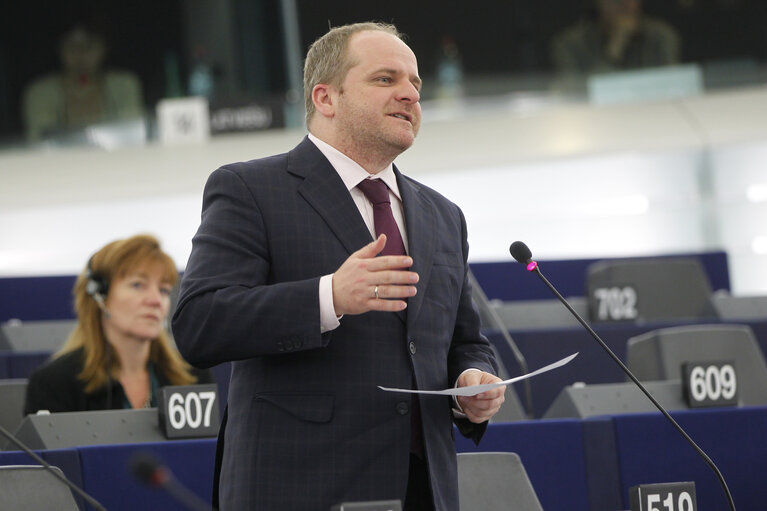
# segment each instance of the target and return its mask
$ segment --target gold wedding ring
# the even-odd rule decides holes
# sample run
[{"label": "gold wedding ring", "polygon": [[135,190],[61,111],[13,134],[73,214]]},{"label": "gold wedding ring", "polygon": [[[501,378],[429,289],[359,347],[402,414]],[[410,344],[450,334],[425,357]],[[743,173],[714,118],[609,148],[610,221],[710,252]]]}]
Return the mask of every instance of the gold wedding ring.
[{"label": "gold wedding ring", "polygon": [[375,286],[374,291],[374,293],[375,299],[379,299],[378,292],[379,286]]}]

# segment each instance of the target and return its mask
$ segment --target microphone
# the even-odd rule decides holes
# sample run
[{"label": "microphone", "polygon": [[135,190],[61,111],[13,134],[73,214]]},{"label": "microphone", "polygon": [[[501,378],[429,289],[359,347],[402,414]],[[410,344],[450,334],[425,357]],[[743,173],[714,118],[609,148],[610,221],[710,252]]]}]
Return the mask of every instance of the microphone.
[{"label": "microphone", "polygon": [[58,479],[86,501],[95,509],[99,511],[106,511],[106,508],[63,475],[63,473],[54,470],[52,466],[36,454],[2,426],[0,426],[0,433],[16,446],[17,446]]},{"label": "microphone", "polygon": [[94,293],[92,296],[94,300],[97,304],[104,314],[105,319],[111,319],[111,314],[107,308],[105,304],[104,298],[102,294],[98,293]]},{"label": "microphone", "polygon": [[528,271],[536,273],[547,286],[582,325],[648,398],[653,404],[690,444],[714,472],[723,488],[731,510],[735,511],[735,505],[729,489],[720,470],[709,457],[671,416],[627,367],[557,290],[541,272],[537,262],[532,259],[532,253],[525,243],[516,240],[510,247],[510,252],[513,258],[518,262],[525,265]]},{"label": "microphone", "polygon": [[147,486],[163,489],[189,509],[196,511],[209,511],[212,509],[195,494],[180,484],[174,477],[169,468],[161,464],[155,456],[147,451],[139,451],[132,456],[129,462],[129,468],[134,477]]}]

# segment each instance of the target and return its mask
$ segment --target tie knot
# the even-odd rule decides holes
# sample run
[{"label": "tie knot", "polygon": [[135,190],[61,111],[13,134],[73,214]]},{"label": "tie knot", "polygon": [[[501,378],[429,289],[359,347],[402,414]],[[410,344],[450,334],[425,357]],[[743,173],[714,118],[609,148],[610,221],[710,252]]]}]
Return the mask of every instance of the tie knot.
[{"label": "tie knot", "polygon": [[358,184],[357,186],[370,201],[374,204],[390,203],[389,191],[387,186],[381,179],[365,179]]}]

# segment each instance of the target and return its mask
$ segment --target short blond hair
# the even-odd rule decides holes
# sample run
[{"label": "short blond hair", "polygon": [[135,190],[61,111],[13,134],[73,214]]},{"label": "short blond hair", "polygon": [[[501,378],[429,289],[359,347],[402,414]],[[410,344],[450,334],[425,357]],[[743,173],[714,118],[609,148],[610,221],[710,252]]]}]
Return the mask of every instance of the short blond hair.
[{"label": "short blond hair", "polygon": [[304,87],[307,126],[316,111],[312,99],[312,90],[318,84],[323,83],[339,87],[343,81],[348,71],[355,63],[348,58],[348,42],[354,34],[364,31],[378,31],[389,33],[404,41],[404,35],[400,33],[394,25],[380,22],[364,22],[334,27],[314,42],[308,50],[304,67]]}]

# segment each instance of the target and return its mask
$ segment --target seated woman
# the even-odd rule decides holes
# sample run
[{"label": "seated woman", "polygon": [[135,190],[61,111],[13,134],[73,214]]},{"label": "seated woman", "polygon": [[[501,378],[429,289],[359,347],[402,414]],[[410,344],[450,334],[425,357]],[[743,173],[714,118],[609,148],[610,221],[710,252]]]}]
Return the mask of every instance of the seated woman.
[{"label": "seated woman", "polygon": [[158,241],[150,235],[139,235],[111,242],[94,254],[75,283],[74,294],[78,323],[62,349],[48,362],[31,375],[27,387],[25,414],[36,413],[39,409],[55,412],[155,407],[158,400],[158,389],[164,386],[213,382],[209,372],[196,370],[184,361],[173,345],[165,328],[170,306],[170,293],[178,278],[176,267],[171,258],[162,251]]}]

